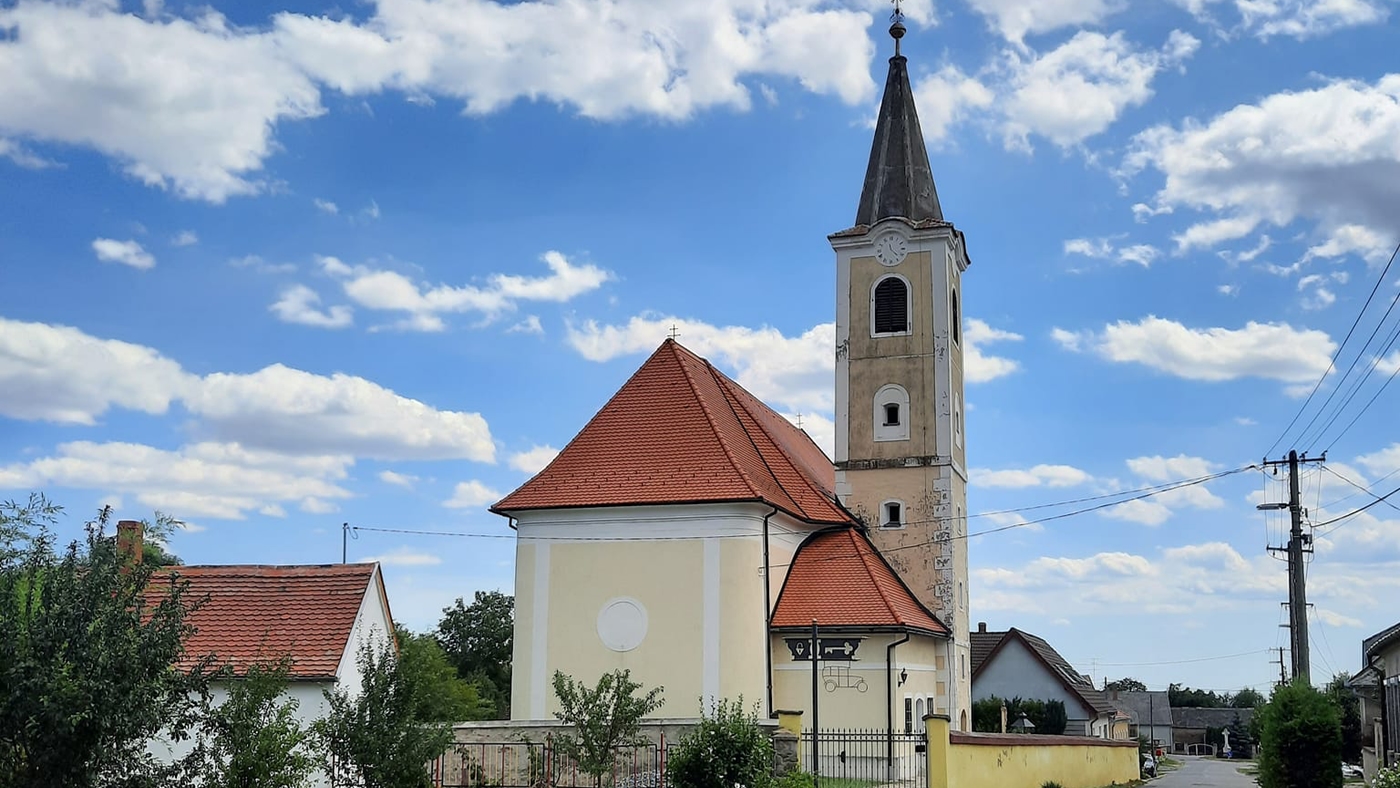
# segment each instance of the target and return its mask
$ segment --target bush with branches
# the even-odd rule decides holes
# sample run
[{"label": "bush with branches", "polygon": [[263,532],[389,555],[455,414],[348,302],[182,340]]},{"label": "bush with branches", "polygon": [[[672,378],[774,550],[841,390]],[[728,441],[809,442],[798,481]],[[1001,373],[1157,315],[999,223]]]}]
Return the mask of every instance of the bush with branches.
[{"label": "bush with branches", "polygon": [[1302,681],[1277,688],[1267,705],[1255,713],[1262,717],[1260,724],[1259,779],[1262,788],[1340,788],[1343,782],[1341,766],[1342,738],[1340,717],[1336,707],[1327,696]]},{"label": "bush with branches", "polygon": [[574,730],[556,736],[555,744],[560,752],[577,764],[581,771],[593,778],[595,786],[602,787],[604,778],[615,769],[618,749],[646,744],[640,735],[640,720],[663,706],[663,687],[656,687],[639,696],[640,684],[632,681],[628,670],[616,670],[601,676],[596,686],[591,687],[558,671],[554,673],[553,688],[561,707],[555,716]]},{"label": "bush with branches", "polygon": [[771,737],[759,724],[757,710],[746,713],[741,700],[733,702],[722,700],[715,702],[692,731],[683,736],[675,750],[668,755],[667,774],[669,783],[676,788],[768,788],[772,780],[774,754]]}]

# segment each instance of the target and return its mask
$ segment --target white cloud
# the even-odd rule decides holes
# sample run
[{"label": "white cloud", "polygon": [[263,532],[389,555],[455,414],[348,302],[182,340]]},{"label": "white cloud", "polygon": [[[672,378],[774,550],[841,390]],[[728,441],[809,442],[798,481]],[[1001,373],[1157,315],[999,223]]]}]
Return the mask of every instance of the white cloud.
[{"label": "white cloud", "polygon": [[512,454],[508,460],[508,464],[513,468],[524,473],[533,475],[539,472],[558,455],[560,449],[547,445],[542,445]]},{"label": "white cloud", "polygon": [[783,417],[802,429],[815,444],[825,453],[828,458],[834,457],[835,448],[835,422],[826,416],[816,413],[782,413]]},{"label": "white cloud", "polygon": [[1235,417],[1234,421],[1237,425],[1244,426],[1254,426],[1259,423],[1254,419],[1249,417]]},{"label": "white cloud", "polygon": [[435,554],[414,550],[408,547],[401,547],[388,553],[362,558],[361,562],[378,562],[384,565],[393,566],[430,566],[442,564],[441,557]]},{"label": "white cloud", "polygon": [[631,318],[625,325],[602,325],[593,320],[567,325],[567,339],[570,345],[586,359],[601,362],[627,355],[654,351],[676,326],[680,341],[689,349],[731,370],[736,381],[765,402],[775,406],[803,412],[816,411],[830,413],[835,404],[831,381],[834,369],[835,324],[820,324],[799,335],[789,337],[768,326],[756,329],[740,326],[717,327],[703,322],[668,316],[645,314]]},{"label": "white cloud", "polygon": [[1164,180],[1153,201],[1157,209],[1188,208],[1204,213],[1204,217],[1175,236],[1180,250],[1209,246],[1244,237],[1265,221],[1280,228],[1301,219],[1315,222],[1326,241],[1313,249],[1312,256],[1327,256],[1357,250],[1372,257],[1393,244],[1398,232],[1395,217],[1400,211],[1400,179],[1377,175],[1400,172],[1400,74],[1390,74],[1373,83],[1339,79],[1310,90],[1276,93],[1254,104],[1241,104],[1206,121],[1188,120],[1178,128],[1160,125],[1137,134],[1122,169],[1126,175],[1154,169]]},{"label": "white cloud", "polygon": [[112,406],[161,415],[197,381],[176,363],[150,348],[116,340],[101,340],[70,327],[8,320],[0,316],[0,415],[21,419],[91,425]]},{"label": "white cloud", "polygon": [[378,473],[378,478],[383,482],[408,489],[410,489],[421,479],[413,475],[399,473],[391,470],[385,470]]},{"label": "white cloud", "polygon": [[205,9],[196,21],[169,17],[151,21],[120,13],[108,4],[23,3],[0,11],[0,28],[17,29],[0,52],[0,126],[19,136],[93,148],[119,161],[129,175],[149,185],[170,188],[181,196],[220,202],[230,196],[254,193],[264,188],[255,176],[272,150],[272,130],[277,121],[309,118],[321,113],[318,90],[309,78],[280,59],[271,35],[236,29],[215,11]]},{"label": "white cloud", "polygon": [[335,202],[318,198],[313,198],[313,204],[321,212],[331,215],[335,215],[339,213],[339,208]]},{"label": "white cloud", "polygon": [[1171,320],[1150,316],[1137,322],[1122,321],[1108,325],[1100,332],[1071,332],[1055,328],[1052,337],[1068,350],[1092,352],[1110,361],[1121,363],[1136,363],[1185,379],[1204,381],[1224,381],[1247,377],[1256,377],[1292,383],[1312,382],[1327,370],[1335,344],[1325,332],[1308,329],[1295,329],[1287,324],[1249,322],[1241,329],[1214,328],[1196,329]]},{"label": "white cloud", "polygon": [[597,289],[615,277],[610,272],[591,264],[573,264],[561,253],[549,250],[540,257],[551,272],[546,276],[534,277],[500,273],[490,275],[484,286],[427,285],[418,283],[401,273],[364,266],[350,266],[333,257],[318,257],[322,270],[340,280],[346,295],[362,307],[373,310],[402,313],[406,315],[394,326],[399,329],[421,331],[442,331],[446,326],[441,316],[445,314],[475,312],[490,320],[515,309],[519,302],[565,302]]},{"label": "white cloud", "polygon": [[1148,244],[1134,244],[1119,248],[1109,238],[1076,238],[1067,240],[1063,244],[1065,254],[1074,254],[1094,259],[1111,260],[1118,263],[1132,263],[1147,268],[1160,256],[1160,251],[1155,247]]},{"label": "white cloud", "polygon": [[1356,628],[1360,628],[1365,624],[1359,619],[1330,610],[1322,608],[1314,608],[1313,615],[1329,626],[1337,627]]},{"label": "white cloud", "polygon": [[525,318],[506,329],[506,333],[518,333],[530,335],[543,335],[544,331],[539,317],[535,315],[527,315]]},{"label": "white cloud", "polygon": [[[1357,457],[1356,462],[1373,474],[1380,476],[1391,473],[1400,467],[1400,443],[1395,443],[1383,449]],[[1336,467],[1335,463],[1328,467]]]},{"label": "white cloud", "polygon": [[170,245],[177,247],[184,247],[198,244],[198,235],[192,230],[184,230],[179,232],[170,239]]},{"label": "white cloud", "polygon": [[[1217,509],[1226,505],[1223,500],[1208,490],[1203,483],[1164,491],[1150,497],[1133,500],[1102,510],[1102,516],[1155,527],[1167,521],[1177,509],[1187,508],[1200,509]],[[1180,455],[1171,458],[1158,455],[1133,458],[1126,461],[1128,468],[1142,480],[1152,484],[1162,484],[1203,477],[1213,473],[1218,466],[1204,458]]]},{"label": "white cloud", "polygon": [[1329,278],[1319,274],[1312,274],[1300,278],[1297,283],[1297,289],[1307,294],[1300,303],[1305,309],[1314,310],[1322,309],[1332,305],[1336,299],[1335,295],[1326,284]]},{"label": "white cloud", "polygon": [[948,65],[935,72],[919,79],[913,87],[916,106],[919,110],[920,127],[926,142],[931,145],[936,145],[946,139],[953,126],[968,118],[973,112],[990,108],[995,100],[995,95],[991,88],[975,77],[966,75],[954,66]]},{"label": "white cloud", "polygon": [[981,319],[968,318],[963,334],[964,372],[966,383],[979,383],[988,382],[1011,374],[1019,369],[1019,362],[1012,359],[984,354],[981,346],[997,342],[1020,341],[1024,338],[1019,334],[994,328]]},{"label": "white cloud", "polygon": [[1358,254],[1369,262],[1385,261],[1393,246],[1386,235],[1363,226],[1352,224],[1344,224],[1333,228],[1326,239],[1308,249],[1304,256],[1304,261],[1316,258],[1340,258],[1350,254]]},{"label": "white cloud", "polygon": [[1144,456],[1126,460],[1129,469],[1143,478],[1153,482],[1166,482],[1203,477],[1215,472],[1217,465],[1203,458],[1184,455],[1174,457],[1152,456]]},{"label": "white cloud", "polygon": [[729,0],[690,5],[627,0],[505,4],[484,0],[382,0],[365,21],[279,12],[265,26],[234,25],[217,12],[201,6],[189,20],[167,13],[140,18],[109,3],[24,3],[0,11],[0,29],[18,30],[0,51],[0,126],[13,136],[0,151],[17,160],[20,140],[51,141],[92,148],[117,160],[131,177],[189,198],[218,202],[267,189],[262,167],[274,150],[277,125],[319,116],[322,86],[353,96],[396,90],[406,98],[450,97],[460,100],[469,114],[492,113],[522,99],[568,106],[586,117],[610,120],[642,115],[681,121],[713,106],[747,110],[752,100],[749,85],[754,77],[792,79],[811,92],[836,95],[849,105],[866,100],[874,91],[868,68],[875,47],[866,34],[871,14],[811,0],[778,5]]},{"label": "white cloud", "polygon": [[[1303,39],[1320,36],[1340,29],[1384,22],[1388,17],[1388,11],[1383,0],[1229,0],[1239,17],[1239,28],[1263,39],[1279,35]],[[1209,7],[1222,4],[1222,0],[1176,0],[1177,4],[1186,8],[1204,21],[1213,22],[1208,12]]]},{"label": "white cloud", "polygon": [[1064,241],[1063,246],[1064,253],[1084,256],[1096,259],[1107,259],[1113,254],[1113,244],[1106,238],[1091,239],[1087,238],[1077,238]]},{"label": "white cloud", "polygon": [[224,519],[242,519],[248,512],[286,502],[310,503],[351,497],[351,493],[339,485],[353,459],[347,456],[290,456],[246,448],[236,443],[203,442],[170,451],[133,443],[96,443],[83,441],[59,445],[57,455],[0,467],[0,489],[55,487],[90,489],[134,495],[141,504],[180,517],[194,516]]},{"label": "white cloud", "polygon": [[333,329],[349,327],[353,321],[353,309],[347,305],[335,305],[326,310],[319,309],[321,298],[314,290],[303,285],[294,285],[283,290],[281,297],[268,308],[283,322]]},{"label": "white cloud", "polygon": [[969,0],[969,4],[986,18],[990,26],[1008,40],[1019,43],[1028,34],[1045,33],[1065,27],[1094,25],[1126,7],[1126,0]]},{"label": "white cloud", "polygon": [[443,506],[450,508],[477,508],[486,506],[494,503],[502,498],[502,494],[488,487],[476,479],[457,483],[454,488],[453,495],[448,500],[443,502]]},{"label": "white cloud", "polygon": [[113,406],[159,415],[177,400],[198,419],[192,428],[254,448],[297,454],[343,454],[382,459],[466,459],[494,463],[494,447],[486,421],[477,413],[438,410],[360,377],[340,373],[324,376],[275,364],[253,373],[213,373],[200,379],[151,348],[113,340],[101,340],[69,327],[0,319],[0,414],[25,419],[88,425]]},{"label": "white cloud", "polygon": [[1079,468],[1067,465],[1040,464],[1027,469],[1005,469],[1001,470],[983,469],[973,469],[970,474],[970,484],[979,487],[1006,488],[1019,488],[1043,486],[1052,487],[1066,487],[1080,485],[1092,480],[1092,476]]},{"label": "white cloud", "polygon": [[260,274],[277,274],[290,273],[296,271],[296,265],[291,263],[271,263],[256,255],[246,255],[242,257],[230,259],[229,263],[232,267],[250,269]]},{"label": "white cloud", "polygon": [[35,154],[23,146],[13,141],[0,137],[0,157],[6,158],[18,166],[28,169],[46,169],[57,165],[55,163]]},{"label": "white cloud", "polygon": [[1106,35],[1097,32],[1081,31],[1054,50],[1027,60],[1018,54],[1009,54],[1009,94],[1000,105],[1007,118],[1004,132],[1008,147],[1030,150],[1030,134],[1038,134],[1065,148],[1105,130],[1127,107],[1141,105],[1152,96],[1151,82],[1161,70],[1178,65],[1193,54],[1200,42],[1188,34],[1173,30],[1162,50],[1139,50],[1126,40],[1122,32]]},{"label": "white cloud", "polygon": [[155,266],[155,259],[137,242],[133,240],[119,241],[114,239],[98,238],[93,241],[91,245],[94,252],[100,261],[115,262],[142,270],[148,270]]},{"label": "white cloud", "polygon": [[1234,296],[1238,294],[1239,290],[1239,285],[1223,284],[1216,287],[1216,289],[1219,294],[1227,296]]},{"label": "white cloud", "polygon": [[185,407],[202,418],[206,428],[221,437],[287,453],[346,453],[354,456],[390,460],[415,459],[465,459],[494,463],[495,449],[485,419],[474,413],[438,410],[363,378],[340,373],[324,376],[275,364],[251,374],[216,373],[206,376],[196,390],[185,398]]}]

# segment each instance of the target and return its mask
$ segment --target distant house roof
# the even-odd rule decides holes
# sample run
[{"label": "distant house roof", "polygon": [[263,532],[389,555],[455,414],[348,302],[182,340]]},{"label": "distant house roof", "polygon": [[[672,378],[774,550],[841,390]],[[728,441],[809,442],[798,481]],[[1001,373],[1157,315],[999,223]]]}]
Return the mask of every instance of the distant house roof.
[{"label": "distant house roof", "polygon": [[1381,650],[1400,640],[1400,622],[1365,639],[1362,644],[1363,658],[1363,663],[1368,663]]},{"label": "distant house roof", "polygon": [[257,663],[275,662],[285,655],[291,658],[291,679],[318,680],[335,678],[366,594],[383,594],[382,580],[377,575],[377,563],[333,565],[270,566],[252,565],[170,567],[151,579],[151,589],[160,589],[169,573],[189,583],[188,600],[207,599],[203,606],[185,618],[196,630],[186,644],[186,657],[179,666],[188,669],[210,652],[216,656],[216,666],[229,666],[238,675]]},{"label": "distant house roof", "polygon": [[773,629],[809,627],[815,619],[819,627],[852,627],[902,628],[938,635],[947,635],[950,630],[919,602],[865,535],[856,527],[843,527],[818,532],[810,536],[795,553],[771,620]]},{"label": "distant house roof", "polygon": [[[1087,709],[1097,714],[1115,714],[1117,710],[1108,700],[1104,693],[1093,686],[1092,682],[1080,673],[1042,638],[1014,628],[1001,632],[984,632],[979,628],[978,632],[971,633],[974,667],[972,677],[973,681],[1007,643],[1019,639],[1027,648],[1065,688],[1080,699]],[[996,641],[988,648],[994,635]]]},{"label": "distant house roof", "polygon": [[1168,691],[1104,691],[1108,701],[1117,708],[1130,716],[1133,724],[1170,727],[1173,723]]},{"label": "distant house roof", "polygon": [[835,467],[811,438],[700,357],[668,338],[544,470],[490,508],[499,514],[540,509],[653,504],[754,501],[772,505],[803,521],[819,524],[848,524],[855,519],[835,501]]},{"label": "distant house roof", "polygon": [[1225,728],[1231,725],[1237,715],[1243,725],[1248,725],[1255,710],[1248,708],[1220,708],[1178,707],[1172,709],[1172,724],[1175,729],[1190,729]]}]

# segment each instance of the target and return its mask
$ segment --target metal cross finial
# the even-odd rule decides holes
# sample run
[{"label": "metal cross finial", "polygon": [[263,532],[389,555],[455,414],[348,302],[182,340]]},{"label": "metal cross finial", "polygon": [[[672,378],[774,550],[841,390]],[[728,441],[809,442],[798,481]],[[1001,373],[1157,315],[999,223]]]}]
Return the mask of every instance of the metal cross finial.
[{"label": "metal cross finial", "polygon": [[670,328],[669,333],[669,338],[673,340],[677,339],[678,335],[679,335],[678,328],[674,323]]},{"label": "metal cross finial", "polygon": [[894,10],[891,16],[892,23],[889,31],[891,36],[895,42],[895,57],[901,56],[900,47],[900,42],[906,31],[906,29],[902,22],[903,16],[901,5],[901,0],[892,0],[894,6]]},{"label": "metal cross finial", "polygon": [[799,412],[796,415],[796,425],[799,429],[803,429],[802,417],[803,419],[803,414]]}]

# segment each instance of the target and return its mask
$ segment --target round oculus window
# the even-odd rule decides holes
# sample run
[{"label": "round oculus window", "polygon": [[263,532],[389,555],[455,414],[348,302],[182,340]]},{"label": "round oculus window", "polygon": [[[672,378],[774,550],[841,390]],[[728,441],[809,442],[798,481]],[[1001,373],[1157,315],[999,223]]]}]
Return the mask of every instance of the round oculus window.
[{"label": "round oculus window", "polygon": [[648,617],[645,609],[638,601],[628,598],[616,598],[604,604],[598,615],[597,622],[597,630],[599,638],[606,647],[617,652],[631,651],[641,644],[647,633],[648,627]]}]

